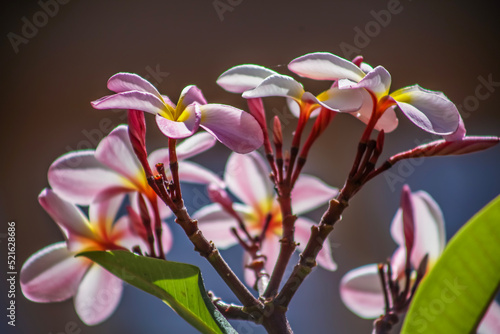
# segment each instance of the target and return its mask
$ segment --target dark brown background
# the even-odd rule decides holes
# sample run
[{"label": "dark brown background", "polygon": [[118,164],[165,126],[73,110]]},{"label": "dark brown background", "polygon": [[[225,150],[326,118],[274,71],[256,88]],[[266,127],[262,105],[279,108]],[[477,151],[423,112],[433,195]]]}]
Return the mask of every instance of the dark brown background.
[{"label": "dark brown background", "polygon": [[[156,81],[159,90],[175,99],[186,84],[196,84],[203,90],[209,101],[232,104],[244,108],[244,102],[240,97],[225,92],[214,83],[218,75],[231,66],[243,63],[261,64],[287,74],[286,65],[291,59],[309,52],[328,51],[343,55],[339,44],[346,43],[355,46],[355,28],[373,27],[374,17],[372,13],[387,9],[389,1],[221,1],[235,5],[220,18],[212,1],[72,1],[60,6],[58,12],[15,52],[8,38],[8,32],[21,35],[24,16],[30,23],[42,8],[34,1],[2,3],[2,85],[0,217],[5,234],[7,221],[15,221],[17,226],[17,263],[18,269],[30,254],[62,237],[56,226],[37,203],[37,194],[47,185],[46,172],[51,162],[69,149],[85,148],[89,132],[95,140],[121,122],[121,113],[93,110],[88,102],[107,94],[106,81],[115,72],[130,71],[145,76],[155,67],[170,74]],[[430,89],[442,90],[457,104],[473,101],[479,77],[500,81],[499,61],[500,55],[498,14],[494,2],[468,1],[450,1],[430,2],[402,0],[397,14],[360,48],[368,63],[384,65],[393,75],[393,89],[416,83]],[[296,296],[289,313],[292,326],[298,333],[370,333],[371,322],[360,319],[348,311],[339,300],[338,283],[344,273],[357,266],[384,260],[396,247],[389,237],[388,226],[398,206],[401,181],[391,187],[383,176],[370,183],[354,200],[333,234],[334,254],[340,268],[335,274],[317,269]],[[448,238],[479,209],[500,192],[499,174],[500,151],[499,147],[472,156],[429,159],[416,168],[396,170],[414,190],[425,189],[439,202],[446,218]],[[0,327],[14,333],[60,333],[72,321],[84,333],[170,333],[193,332],[192,328],[160,302],[128,286],[117,312],[103,325],[88,328],[78,320],[71,301],[47,305],[29,302],[17,291],[17,321],[15,330],[8,326],[2,312]],[[314,148],[305,170],[322,178],[330,184],[340,187],[350,166],[362,125],[349,115],[340,115]],[[500,93],[497,88],[473,110],[463,114],[470,135],[500,135],[499,116]],[[194,255],[184,236],[173,226],[176,238],[170,259],[197,264],[203,268],[207,287],[230,301],[236,301],[208,266]],[[430,137],[401,116],[399,129],[387,136],[386,155],[404,150]],[[195,160],[206,163],[217,172],[222,171],[228,151],[220,145]],[[268,118],[278,114],[284,123],[285,133],[290,134],[295,123],[283,109],[283,99],[268,99]],[[205,202],[199,188],[186,188],[188,208],[195,209]],[[158,133],[150,116],[148,138],[151,149],[165,145],[165,139]],[[223,253],[241,274],[241,251],[233,250]],[[318,93],[327,87],[327,83],[302,80],[308,90]],[[260,328],[234,323],[242,333],[261,333]],[[5,310],[7,300],[3,282],[0,309]],[[5,254],[6,241],[2,233],[1,252]],[[315,220],[322,214],[319,209],[309,216]]]}]

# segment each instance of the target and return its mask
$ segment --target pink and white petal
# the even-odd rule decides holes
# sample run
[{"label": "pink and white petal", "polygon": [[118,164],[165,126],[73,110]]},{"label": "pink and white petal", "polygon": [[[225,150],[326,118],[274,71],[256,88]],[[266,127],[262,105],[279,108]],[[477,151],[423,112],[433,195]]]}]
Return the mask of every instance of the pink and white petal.
[{"label": "pink and white petal", "polygon": [[391,83],[391,77],[389,73],[386,69],[381,66],[377,66],[374,70],[368,73],[362,80],[358,82],[354,82],[350,80],[346,79],[341,79],[338,83],[340,89],[356,89],[363,88],[371,92],[379,99],[384,96],[388,95]]},{"label": "pink and white petal", "polygon": [[164,220],[172,216],[173,214],[173,213],[169,207],[157,196],[157,203],[160,216],[160,219]]},{"label": "pink and white petal", "polygon": [[291,98],[287,98],[286,100],[289,111],[297,118],[301,117],[300,116],[300,111],[301,109],[299,104],[296,99]]},{"label": "pink and white petal", "polygon": [[[373,102],[370,93],[363,89],[359,91],[361,94],[363,101],[361,108],[357,112],[350,113],[364,123],[368,124],[373,111]],[[375,125],[375,129],[379,131],[383,130],[387,133],[392,132],[396,128],[398,124],[398,120],[394,111],[394,107],[389,107],[383,114]]]},{"label": "pink and white petal", "polygon": [[261,251],[264,256],[266,256],[266,260],[265,267],[266,271],[271,275],[273,270],[275,266],[279,255],[280,247],[281,243],[280,242],[280,237],[275,234],[267,233],[262,244]]},{"label": "pink and white petal", "polygon": [[113,226],[110,236],[117,244],[130,250],[135,246],[139,246],[143,252],[148,252],[148,245],[145,239],[144,239],[134,230],[133,223],[132,219],[138,218],[140,220],[139,216],[136,212],[137,216],[133,218],[127,215],[120,218]]},{"label": "pink and white petal", "polygon": [[30,256],[22,266],[20,274],[20,283],[21,289],[25,297],[32,301],[39,302],[56,302],[65,300],[75,295],[82,278],[90,265],[91,261],[85,258],[74,258],[75,253],[68,251],[65,242],[58,242],[42,249]]},{"label": "pink and white petal", "polygon": [[106,233],[105,235],[110,235],[113,224],[116,220],[118,211],[123,203],[125,195],[123,192],[117,195],[110,197],[105,200],[97,201],[92,203],[89,207],[89,216],[90,224],[96,229]]},{"label": "pink and white petal", "polygon": [[404,245],[400,246],[399,246],[393,254],[390,262],[393,275],[393,279],[396,280],[401,277],[403,277],[405,273],[406,263],[406,249]]},{"label": "pink and white petal", "polygon": [[170,228],[169,227],[166,223],[162,222],[162,239],[161,237],[164,252],[167,253],[172,249],[173,241],[173,235]]},{"label": "pink and white petal", "polygon": [[460,141],[464,139],[466,135],[466,131],[464,123],[462,118],[459,114],[459,125],[456,131],[449,135],[447,135],[443,136],[444,139],[449,142]]},{"label": "pink and white petal", "polygon": [[193,214],[193,218],[197,220],[199,227],[203,234],[209,241],[213,241],[216,246],[220,249],[226,249],[238,243],[237,239],[231,231],[231,228],[237,228],[237,222],[235,218],[224,211],[222,207],[217,203],[213,204],[210,204],[202,208]]},{"label": "pink and white petal", "polygon": [[245,91],[242,95],[242,97],[247,98],[254,98],[274,96],[290,97],[299,100],[301,99],[303,94],[304,94],[304,90],[301,84],[291,77],[279,74],[275,74],[270,76],[265,79],[255,88],[249,91]]},{"label": "pink and white petal", "polygon": [[500,305],[494,300],[489,307],[482,320],[478,328],[477,334],[495,334],[500,333]]},{"label": "pink and white petal", "polygon": [[390,233],[392,238],[396,243],[399,246],[404,247],[405,245],[403,222],[402,209],[400,208],[399,207],[391,223],[390,229]]},{"label": "pink and white petal", "polygon": [[[310,237],[311,233],[311,227],[315,225],[314,222],[300,216],[295,223],[295,240],[299,243],[298,248],[301,252],[304,250]],[[330,271],[334,271],[337,269],[337,265],[333,259],[332,254],[331,244],[329,238],[324,242],[323,246],[316,259],[317,264],[323,268]]]},{"label": "pink and white petal", "polygon": [[[279,254],[280,247],[279,238],[275,235],[267,235],[262,246],[261,253],[266,256],[265,269],[270,276],[274,268]],[[247,285],[251,287],[254,287],[256,279],[254,271],[248,268],[244,267],[244,279]],[[246,251],[243,256],[243,265],[246,266],[251,263],[251,258]]]},{"label": "pink and white petal", "polygon": [[385,306],[382,287],[378,272],[378,268],[376,264],[369,264],[349,271],[342,279],[340,285],[340,295],[342,300],[348,309],[359,316],[366,319],[374,319],[384,314],[384,308]]},{"label": "pink and white petal", "polygon": [[48,172],[48,178],[50,186],[64,199],[73,203],[80,205],[89,205],[101,191],[114,187],[122,187],[126,182],[124,178],[97,160],[94,155],[96,151],[90,150],[70,152],[60,157],[55,161],[51,165]]},{"label": "pink and white petal", "polygon": [[171,110],[175,110],[176,106],[176,104],[172,102],[170,98],[166,95],[161,95],[162,98],[164,102],[167,106],[171,108]]},{"label": "pink and white petal", "polygon": [[91,102],[91,105],[96,109],[102,110],[103,109],[116,109],[137,110],[147,112],[155,115],[159,114],[164,116],[169,115],[171,118],[171,112],[160,98],[150,93],[138,91],[129,91],[107,96]]},{"label": "pink and white petal", "polygon": [[136,156],[129,138],[128,129],[127,125],[120,125],[114,129],[111,133],[102,140],[97,147],[95,155],[98,160],[118,173],[124,176],[129,182],[128,184],[124,184],[124,186],[136,185],[136,187],[140,187],[146,183],[145,173],[142,166]]},{"label": "pink and white petal", "polygon": [[253,208],[262,208],[262,212],[270,212],[273,198],[274,198],[274,186],[268,178],[268,169],[262,157],[258,153],[253,153],[242,155],[233,152],[228,159],[225,170],[224,177],[225,182],[230,191],[244,203]]},{"label": "pink and white petal", "polygon": [[335,87],[333,87],[326,91],[325,91],[318,96],[319,103],[324,107],[331,110],[341,112],[353,112],[358,110],[361,108],[363,100],[362,98],[362,94],[360,90],[342,90]]},{"label": "pink and white petal", "polygon": [[414,208],[415,218],[415,229],[414,233],[415,237],[411,259],[412,264],[416,269],[425,255],[429,254],[429,267],[432,267],[442,253],[446,241],[445,237],[444,220],[443,215],[439,207],[432,197],[427,193],[423,191],[418,191],[412,194],[412,200]]},{"label": "pink and white petal", "polygon": [[459,126],[460,120],[458,109],[442,92],[427,90],[417,85],[414,85],[395,91],[391,95],[397,103],[402,112],[416,125],[427,132],[440,135],[448,135],[454,133]]},{"label": "pink and white petal", "polygon": [[262,145],[263,141],[263,134],[262,129],[256,119],[248,113],[234,107],[220,104],[208,104],[199,107],[202,114],[200,126],[213,135],[219,141],[230,149],[238,153],[248,153],[254,151]]},{"label": "pink and white petal", "polygon": [[106,320],[114,312],[118,305],[121,298],[123,287],[122,281],[98,265],[93,264],[83,279],[78,290],[74,300],[75,308],[80,319],[87,325],[96,325]]},{"label": "pink and white petal", "polygon": [[197,86],[193,85],[189,85],[184,88],[181,93],[176,108],[176,112],[181,112],[188,106],[195,102],[202,105],[207,104],[207,102],[201,90]]},{"label": "pink and white petal", "polygon": [[386,109],[375,125],[375,129],[379,131],[385,130],[383,132],[388,133],[394,131],[397,127],[399,122],[395,111],[395,105],[393,105]]},{"label": "pink and white petal", "polygon": [[292,191],[291,197],[292,199],[292,206],[295,214],[299,215],[312,210],[320,206],[327,204],[329,200],[333,199],[333,197],[337,195],[338,189],[328,185],[316,177],[308,175],[301,175],[298,179]]},{"label": "pink and white petal", "polygon": [[258,86],[263,80],[269,76],[278,73],[262,66],[250,64],[246,64],[244,65],[239,65],[231,68],[220,75],[216,82],[220,86],[227,91],[235,93],[242,93]]},{"label": "pink and white petal", "polygon": [[179,164],[179,178],[181,182],[186,182],[202,184],[207,184],[214,183],[220,187],[224,187],[224,183],[219,176],[208,169],[202,166],[192,162],[188,161],[180,161]]},{"label": "pink and white petal", "polygon": [[182,121],[173,121],[159,115],[156,116],[156,122],[161,132],[166,136],[170,138],[176,139],[180,139],[188,137],[195,133],[198,129],[200,124],[201,118],[201,114],[200,110],[199,105],[195,103],[185,108],[181,115]]},{"label": "pink and white petal", "polygon": [[133,73],[121,72],[114,75],[108,80],[107,85],[108,89],[117,93],[136,90],[153,94],[161,99],[161,96],[157,89],[151,83],[140,76]]},{"label": "pink and white petal", "polygon": [[199,132],[188,138],[187,138],[177,145],[176,151],[178,160],[183,160],[199,154],[213,147],[216,143],[216,139],[211,135],[205,132]]},{"label": "pink and white petal", "polygon": [[73,236],[78,237],[83,237],[93,239],[94,235],[91,229],[91,226],[82,211],[77,206],[62,199],[51,189],[45,188],[38,196],[39,203],[58,225],[62,230],[67,238],[69,239]]},{"label": "pink and white petal", "polygon": [[353,63],[345,59],[329,53],[323,52],[317,52],[315,53],[310,53],[294,59],[289,63],[288,68],[293,72],[301,76],[317,80],[336,80],[344,78],[359,82],[365,75],[361,69]]}]

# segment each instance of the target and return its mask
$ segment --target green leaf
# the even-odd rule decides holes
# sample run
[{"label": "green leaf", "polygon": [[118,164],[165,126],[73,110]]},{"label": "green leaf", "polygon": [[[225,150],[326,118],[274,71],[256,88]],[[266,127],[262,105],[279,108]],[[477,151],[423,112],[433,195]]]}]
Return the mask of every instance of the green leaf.
[{"label": "green leaf", "polygon": [[97,263],[122,280],[161,299],[190,324],[202,333],[237,333],[222,315],[216,309],[208,297],[204,287],[200,269],[195,266],[183,263],[167,261],[141,256],[122,250],[114,251],[100,251],[84,252],[77,255],[86,257]]},{"label": "green leaf", "polygon": [[500,284],[500,196],[498,196],[464,225],[448,244],[438,261],[419,286],[410,307],[401,333],[405,334],[420,333],[473,333],[496,293]]}]

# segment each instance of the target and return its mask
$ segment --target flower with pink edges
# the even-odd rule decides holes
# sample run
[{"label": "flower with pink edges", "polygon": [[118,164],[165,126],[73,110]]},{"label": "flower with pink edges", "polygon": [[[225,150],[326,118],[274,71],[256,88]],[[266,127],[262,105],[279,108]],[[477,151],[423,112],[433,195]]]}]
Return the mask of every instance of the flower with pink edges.
[{"label": "flower with pink edges", "polygon": [[[74,303],[76,311],[82,321],[88,325],[96,325],[106,320],[114,311],[117,307],[121,297],[123,285],[121,280],[87,258],[74,256],[79,253],[86,251],[97,251],[123,249],[129,250],[135,246],[147,247],[146,242],[132,226],[128,216],[123,216],[114,222],[122,201],[117,197],[104,201],[92,203],[89,208],[89,218],[75,205],[64,200],[51,189],[44,189],[39,196],[39,201],[42,206],[62,230],[66,241],[55,243],[40,250],[29,257],[22,267],[20,274],[20,283],[23,294],[32,301],[45,303],[62,301],[74,297]],[[167,233],[163,233],[162,242],[164,250],[168,251],[171,247],[172,236],[166,228]]]},{"label": "flower with pink edges", "polygon": [[150,82],[135,74],[122,72],[114,75],[108,80],[107,87],[117,94],[103,97],[91,103],[95,109],[117,109],[138,110],[156,115],[156,121],[160,131],[168,137],[174,139],[179,139],[191,136],[201,127],[212,135],[218,140],[232,150],[239,153],[248,153],[260,147],[263,142],[262,130],[253,116],[237,108],[221,104],[208,104],[200,89],[193,85],[185,87],[181,93],[177,104],[173,103],[166,95],[161,95],[158,91]]},{"label": "flower with pink edges", "polygon": [[[267,257],[265,268],[270,273],[276,262],[280,248],[280,240],[282,232],[282,218],[280,208],[275,195],[274,184],[266,177],[269,173],[263,158],[256,152],[244,155],[233,153],[228,159],[225,170],[224,181],[231,193],[243,203],[234,203],[233,208],[241,217],[249,233],[254,236],[259,236],[262,232],[267,220],[269,221],[262,243],[261,253]],[[207,206],[196,212],[193,217],[198,220],[200,229],[207,238],[212,241],[221,249],[226,249],[238,243],[230,228],[239,228],[236,220],[219,202]],[[291,195],[293,213],[299,215],[314,209],[326,203],[337,194],[338,190],[327,185],[314,176],[302,175],[297,181]],[[295,239],[299,244],[298,249],[303,251],[309,238],[313,222],[303,217],[298,217],[295,223]],[[329,241],[326,241],[323,248],[318,255],[317,261],[320,266],[328,270],[336,270],[336,265],[331,255],[332,250]],[[247,269],[245,273],[245,280],[249,285],[253,286],[255,278],[251,270]],[[247,265],[250,261],[249,255],[245,253],[244,262]]]}]

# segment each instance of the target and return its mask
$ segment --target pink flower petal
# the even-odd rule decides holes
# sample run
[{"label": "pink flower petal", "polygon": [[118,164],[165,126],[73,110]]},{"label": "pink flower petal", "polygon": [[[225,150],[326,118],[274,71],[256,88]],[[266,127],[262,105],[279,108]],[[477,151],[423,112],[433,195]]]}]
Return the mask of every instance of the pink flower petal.
[{"label": "pink flower petal", "polygon": [[181,93],[177,104],[176,111],[176,112],[181,111],[182,111],[188,106],[195,102],[202,105],[207,104],[207,102],[200,89],[194,85],[190,85],[185,87]]},{"label": "pink flower petal", "polygon": [[369,72],[365,77],[358,82],[354,82],[347,79],[340,80],[338,84],[340,89],[356,89],[363,88],[373,93],[379,100],[384,96],[388,95],[391,83],[391,77],[389,73],[386,69],[381,66],[377,66],[374,70]]},{"label": "pink flower petal", "polygon": [[182,116],[184,121],[173,121],[159,115],[156,116],[156,122],[161,132],[166,136],[170,138],[176,139],[180,139],[185,138],[190,136],[198,130],[200,124],[201,118],[201,113],[198,104],[193,104],[184,109]]},{"label": "pink flower petal", "polygon": [[107,85],[108,89],[117,93],[136,90],[139,91],[150,93],[160,98],[161,96],[157,89],[148,81],[136,74],[124,72],[120,72],[112,76],[108,81]]},{"label": "pink flower petal", "polygon": [[334,198],[338,192],[338,188],[331,187],[316,177],[308,175],[301,175],[298,179],[292,191],[292,207],[295,214],[299,215],[312,210],[320,206],[328,203],[328,201]]},{"label": "pink flower petal", "polygon": [[263,80],[269,76],[277,73],[267,68],[261,66],[250,64],[246,64],[233,67],[221,74],[217,80],[217,84],[227,91],[235,93],[242,93],[258,86]]},{"label": "pink flower petal", "polygon": [[160,98],[150,93],[138,91],[129,91],[120,93],[112,95],[106,96],[92,102],[91,105],[96,109],[102,110],[103,109],[116,109],[137,110],[147,112],[155,115],[159,114],[168,117],[172,117],[170,111]]},{"label": "pink flower petal", "polygon": [[223,187],[224,185],[223,181],[219,177],[219,176],[208,169],[202,166],[192,162],[186,161],[180,161],[179,164],[179,177],[181,182],[186,182],[202,184],[208,184],[213,183]]},{"label": "pink flower petal", "polygon": [[416,125],[427,132],[440,135],[448,135],[454,133],[458,128],[460,121],[459,113],[455,105],[441,92],[426,90],[417,85],[406,87],[392,93],[391,95],[397,103],[402,112]]},{"label": "pink flower petal", "polygon": [[456,131],[449,135],[442,136],[445,140],[450,142],[459,141],[463,140],[466,136],[466,131],[464,123],[462,118],[459,114],[459,125]]},{"label": "pink flower petal", "polygon": [[95,157],[101,162],[126,178],[129,182],[137,187],[144,187],[147,182],[145,177],[145,173],[133,150],[128,133],[128,127],[125,125],[120,125],[101,141],[96,150]]},{"label": "pink flower petal", "polygon": [[372,264],[363,266],[350,271],[342,278],[340,285],[340,296],[346,307],[359,316],[366,319],[372,319],[384,314],[384,300],[381,282],[378,272],[378,268],[376,264]]},{"label": "pink flower petal", "polygon": [[262,211],[266,213],[271,211],[272,200],[274,197],[274,186],[268,178],[269,172],[265,163],[261,156],[256,153],[252,153],[244,155],[232,153],[227,161],[224,175],[226,184],[230,191],[244,203],[254,208],[258,208],[262,207]]},{"label": "pink flower petal", "polygon": [[20,285],[24,296],[30,300],[37,302],[56,302],[65,300],[75,295],[81,280],[90,265],[90,260],[83,258],[74,258],[75,253],[68,251],[65,242],[58,242],[42,249],[30,256],[22,266],[20,274]]},{"label": "pink flower petal", "polygon": [[239,109],[230,106],[219,104],[207,104],[200,107],[202,115],[201,126],[223,144],[232,150],[238,153],[248,153],[260,147],[263,142],[263,135],[261,127],[253,116]]},{"label": "pink flower petal", "polygon": [[177,145],[176,151],[178,160],[182,160],[187,159],[191,157],[206,151],[214,146],[217,140],[211,135],[205,132],[200,132],[188,138],[187,138]]},{"label": "pink flower petal", "polygon": [[317,80],[336,80],[344,78],[359,82],[365,75],[361,69],[353,63],[345,59],[329,53],[323,52],[318,52],[316,53],[310,53],[297,58],[291,61],[288,66],[291,71],[301,76]]},{"label": "pink flower petal", "polygon": [[[138,216],[131,217],[127,215],[122,217],[113,225],[112,230],[110,234],[111,238],[113,238],[117,244],[130,250],[135,246],[139,246],[143,252],[148,251],[148,245],[146,241],[140,233],[133,228],[132,223],[132,219],[136,218],[140,221],[140,217],[135,211],[134,213]],[[138,222],[142,228],[143,227],[142,222]]]},{"label": "pink flower petal", "polygon": [[126,194],[122,193],[117,196],[113,196],[106,200],[97,201],[92,203],[89,207],[89,217],[90,223],[95,229],[106,233],[105,235],[110,235],[113,224],[117,216],[118,211],[123,203],[124,195]]},{"label": "pink flower petal", "polygon": [[50,186],[64,199],[79,205],[87,205],[94,200],[97,194],[109,188],[120,187],[124,187],[129,184],[124,178],[98,161],[95,157],[93,149],[86,151],[80,151],[67,153],[56,160],[50,167],[48,173],[48,178]]},{"label": "pink flower petal", "polygon": [[241,95],[245,98],[254,98],[274,96],[280,96],[293,98],[299,100],[301,99],[303,94],[304,94],[304,90],[301,84],[291,77],[279,74],[275,74],[270,76],[265,79],[255,88],[251,90],[245,92]]},{"label": "pink flower petal", "polygon": [[[268,234],[264,240],[261,251],[266,257],[265,270],[270,276],[275,265],[279,254],[280,246],[279,237],[275,235]],[[244,278],[246,283],[252,288],[255,284],[255,276],[254,271],[245,267],[244,270]],[[246,253],[244,253],[243,262],[245,266],[249,264],[251,260],[250,256]]]},{"label": "pink flower petal", "polygon": [[[298,248],[301,252],[304,250],[310,237],[311,233],[311,227],[315,224],[311,221],[305,218],[299,217],[295,223],[295,240],[299,243]],[[332,254],[331,244],[329,238],[324,242],[323,246],[316,259],[318,265],[325,269],[330,271],[334,271],[337,269],[337,265],[333,259]]]},{"label": "pink flower petal", "polygon": [[494,300],[489,307],[482,320],[480,324],[478,329],[477,334],[496,334],[500,333],[500,305]]},{"label": "pink flower petal", "polygon": [[[412,193],[411,198],[414,209],[415,220],[414,243],[413,250],[411,254],[411,262],[413,267],[417,268],[425,255],[429,254],[429,266],[433,265],[443,251],[445,244],[445,238],[444,221],[442,213],[437,204],[430,195],[422,191]],[[397,244],[404,247],[402,211],[399,209],[391,225],[391,235]]]},{"label": "pink flower petal", "polygon": [[[392,106],[385,110],[385,111],[376,124],[375,129],[379,131],[383,130],[387,133],[391,132],[397,128],[398,122],[395,111],[394,110],[395,106]],[[361,107],[357,112],[350,113],[364,123],[368,124],[373,111],[373,101],[370,95],[365,89],[359,90],[361,94],[363,102]]]},{"label": "pink flower petal", "polygon": [[93,264],[83,279],[78,290],[74,300],[76,311],[82,321],[87,325],[96,325],[106,320],[114,311],[117,307],[121,298],[123,287],[122,281],[98,265]]},{"label": "pink flower petal", "polygon": [[75,205],[63,200],[53,191],[51,189],[45,188],[38,197],[39,202],[45,210],[59,226],[65,234],[68,239],[72,239],[72,237],[85,237],[91,239],[95,238],[87,219],[80,209]]},{"label": "pink flower petal", "polygon": [[237,228],[237,222],[235,218],[224,211],[219,204],[209,204],[193,214],[193,218],[198,220],[199,227],[203,234],[209,241],[213,241],[216,246],[220,249],[226,249],[238,243],[236,237],[232,234],[231,229],[232,227]]}]

